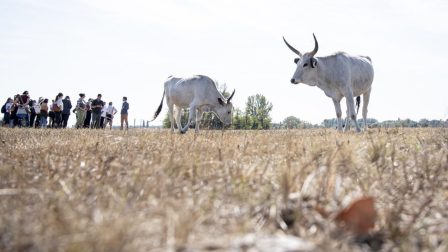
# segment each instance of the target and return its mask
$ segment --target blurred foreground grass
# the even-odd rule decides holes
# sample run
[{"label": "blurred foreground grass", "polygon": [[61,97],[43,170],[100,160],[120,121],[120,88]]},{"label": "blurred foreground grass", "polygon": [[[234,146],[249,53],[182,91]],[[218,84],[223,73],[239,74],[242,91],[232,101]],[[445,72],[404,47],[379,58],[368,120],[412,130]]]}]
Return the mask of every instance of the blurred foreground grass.
[{"label": "blurred foreground grass", "polygon": [[[256,244],[243,244],[238,242],[246,234],[280,235],[287,234],[311,242],[317,251],[341,251],[366,249],[376,249],[404,251],[448,251],[448,129],[377,129],[361,134],[350,133],[340,134],[332,130],[250,131],[203,131],[198,134],[191,132],[185,135],[173,134],[165,130],[141,130],[119,131],[0,129],[0,251],[154,251],[177,250],[193,251],[214,250],[223,251],[248,249]],[[371,237],[356,239],[337,228],[330,218],[352,200],[363,195],[374,196],[378,217]],[[258,250],[272,251],[276,248],[258,248]]]}]

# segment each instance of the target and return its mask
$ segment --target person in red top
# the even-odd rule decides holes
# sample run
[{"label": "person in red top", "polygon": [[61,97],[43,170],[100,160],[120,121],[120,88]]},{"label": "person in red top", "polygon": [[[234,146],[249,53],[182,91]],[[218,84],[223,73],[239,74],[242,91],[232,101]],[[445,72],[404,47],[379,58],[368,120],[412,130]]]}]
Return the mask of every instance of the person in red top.
[{"label": "person in red top", "polygon": [[23,106],[29,105],[30,99],[30,97],[28,91],[24,91],[22,95],[20,97],[20,101]]}]

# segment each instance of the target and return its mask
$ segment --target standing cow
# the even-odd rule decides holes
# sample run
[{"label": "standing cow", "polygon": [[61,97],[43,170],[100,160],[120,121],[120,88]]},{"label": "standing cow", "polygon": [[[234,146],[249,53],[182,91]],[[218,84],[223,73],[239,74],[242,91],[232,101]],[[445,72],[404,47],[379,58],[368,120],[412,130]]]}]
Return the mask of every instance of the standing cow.
[{"label": "standing cow", "polygon": [[[195,127],[195,132],[199,132],[199,123],[204,112],[214,112],[223,123],[227,126],[231,124],[232,118],[233,106],[231,100],[235,92],[235,89],[227,100],[223,96],[217,89],[216,84],[211,78],[201,75],[197,75],[189,78],[177,78],[170,76],[164,84],[164,94],[161,102],[156,112],[155,112],[153,120],[160,114],[163,104],[163,100],[166,95],[166,100],[169,110],[169,117],[171,124],[171,129],[174,133],[174,124],[173,117],[174,105],[176,105],[176,123],[181,134],[185,133],[188,129],[193,120],[196,120]],[[184,128],[182,128],[181,121],[181,112],[183,108],[189,108],[189,116],[188,121]]]},{"label": "standing cow", "polygon": [[293,47],[283,38],[284,41],[291,50],[299,56],[293,61],[298,65],[291,81],[294,84],[303,83],[312,86],[316,86],[323,90],[326,95],[332,99],[335,107],[338,123],[337,127],[338,131],[342,131],[342,122],[341,118],[342,114],[340,102],[343,97],[346,97],[347,109],[347,116],[346,127],[349,123],[348,117],[354,120],[357,132],[361,131],[358,123],[356,119],[357,115],[357,111],[355,111],[354,97],[358,97],[357,102],[358,107],[360,101],[358,96],[363,95],[363,107],[362,112],[364,123],[364,129],[367,129],[367,110],[374,74],[374,72],[371,60],[368,56],[353,56],[343,52],[339,52],[325,57],[314,57],[318,50],[318,43],[316,38],[313,33],[315,44],[313,51],[303,54]]}]

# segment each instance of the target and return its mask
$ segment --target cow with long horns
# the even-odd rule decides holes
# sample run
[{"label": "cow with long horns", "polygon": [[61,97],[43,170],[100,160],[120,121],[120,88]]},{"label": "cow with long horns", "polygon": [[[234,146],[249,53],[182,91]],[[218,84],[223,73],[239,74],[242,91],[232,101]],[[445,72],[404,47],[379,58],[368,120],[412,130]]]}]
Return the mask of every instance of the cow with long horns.
[{"label": "cow with long horns", "polygon": [[318,43],[316,38],[313,33],[315,45],[314,49],[310,52],[302,54],[288,43],[283,36],[284,43],[298,56],[293,62],[297,65],[296,70],[291,80],[292,84],[303,83],[312,86],[316,86],[323,90],[325,94],[333,100],[338,123],[337,127],[338,131],[342,131],[342,122],[341,118],[342,114],[340,100],[345,97],[347,105],[347,114],[346,129],[349,124],[349,117],[354,121],[357,133],[361,131],[358,123],[356,119],[357,115],[355,108],[354,97],[357,97],[357,104],[359,109],[359,96],[363,94],[363,103],[362,114],[364,122],[364,129],[367,129],[366,121],[367,117],[367,111],[374,74],[371,58],[367,56],[353,56],[343,52],[339,52],[325,57],[315,57],[318,50]]},{"label": "cow with long horns", "polygon": [[[218,90],[214,81],[209,77],[201,75],[197,75],[189,78],[178,78],[170,76],[164,84],[164,94],[161,102],[156,112],[152,121],[155,120],[162,110],[163,100],[166,95],[166,100],[169,111],[169,117],[171,124],[171,131],[174,132],[174,117],[173,119],[174,106],[176,106],[176,120],[179,131],[183,134],[188,130],[193,120],[195,120],[195,132],[199,132],[199,123],[204,112],[214,112],[223,124],[227,126],[231,124],[232,120],[233,107],[231,100],[234,95],[235,91],[226,99]],[[189,108],[189,116],[187,124],[182,129],[181,120],[181,113],[183,108]]]}]

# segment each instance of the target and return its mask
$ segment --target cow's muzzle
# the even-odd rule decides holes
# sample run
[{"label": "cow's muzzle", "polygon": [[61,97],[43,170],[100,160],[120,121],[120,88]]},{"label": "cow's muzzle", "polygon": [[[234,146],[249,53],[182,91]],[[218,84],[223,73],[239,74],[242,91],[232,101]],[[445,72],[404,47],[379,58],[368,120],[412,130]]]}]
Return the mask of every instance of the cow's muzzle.
[{"label": "cow's muzzle", "polygon": [[297,84],[300,82],[296,80],[297,79],[292,78],[291,81],[292,84]]}]

